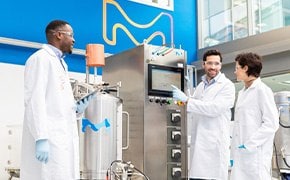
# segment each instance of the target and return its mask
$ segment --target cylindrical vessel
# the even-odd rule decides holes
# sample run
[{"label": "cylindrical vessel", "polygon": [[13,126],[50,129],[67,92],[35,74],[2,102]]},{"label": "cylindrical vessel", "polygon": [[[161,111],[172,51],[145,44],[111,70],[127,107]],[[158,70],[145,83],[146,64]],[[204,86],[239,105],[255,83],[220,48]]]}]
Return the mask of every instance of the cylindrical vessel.
[{"label": "cylindrical vessel", "polygon": [[81,179],[92,180],[98,179],[99,180],[106,179],[106,174],[107,170],[110,166],[111,162],[118,159],[122,159],[122,141],[121,137],[122,133],[121,125],[122,111],[122,105],[120,99],[108,94],[101,93],[99,92],[91,101],[85,113],[85,118],[83,118],[81,124],[80,129],[80,159]]},{"label": "cylindrical vessel", "polygon": [[90,67],[103,66],[105,65],[104,49],[104,45],[102,44],[87,44],[86,49],[86,65]]},{"label": "cylindrical vessel", "polygon": [[290,91],[283,91],[275,93],[275,102],[279,110],[280,118],[279,116],[280,126],[275,136],[275,142],[274,140],[275,146],[276,151],[273,159],[274,163],[273,164],[277,166],[272,169],[276,169],[279,168],[279,171],[283,172],[287,171],[287,173],[290,173],[290,167],[287,165],[290,165],[290,118],[289,113],[290,95]]}]

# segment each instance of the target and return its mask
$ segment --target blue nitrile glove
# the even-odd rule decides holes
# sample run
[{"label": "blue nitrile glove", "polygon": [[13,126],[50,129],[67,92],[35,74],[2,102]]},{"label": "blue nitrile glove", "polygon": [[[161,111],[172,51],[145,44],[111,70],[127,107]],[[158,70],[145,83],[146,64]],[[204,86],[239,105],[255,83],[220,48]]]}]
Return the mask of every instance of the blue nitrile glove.
[{"label": "blue nitrile glove", "polygon": [[235,160],[230,160],[230,167],[233,167],[234,161]]},{"label": "blue nitrile glove", "polygon": [[47,163],[48,162],[49,154],[49,143],[47,139],[41,139],[36,141],[36,158],[41,162]]},{"label": "blue nitrile glove", "polygon": [[91,95],[81,100],[76,103],[77,108],[76,111],[78,113],[83,113],[89,104],[90,100],[94,97],[94,94]]},{"label": "blue nitrile glove", "polygon": [[245,145],[243,144],[237,147],[241,149],[246,149]]},{"label": "blue nitrile glove", "polygon": [[188,98],[182,91],[175,86],[173,85],[171,85],[173,89],[173,98],[179,100],[183,102],[187,102]]}]

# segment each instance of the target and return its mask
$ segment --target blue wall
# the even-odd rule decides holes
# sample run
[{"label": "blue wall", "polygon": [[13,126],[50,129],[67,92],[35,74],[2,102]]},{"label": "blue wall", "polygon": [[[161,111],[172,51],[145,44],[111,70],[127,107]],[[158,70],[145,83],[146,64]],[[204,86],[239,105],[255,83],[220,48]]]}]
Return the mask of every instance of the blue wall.
[{"label": "blue wall", "polygon": [[[105,52],[113,54],[132,48],[136,46],[136,42],[141,43],[156,31],[163,32],[165,39],[165,43],[169,45],[173,41],[176,48],[180,46],[188,52],[188,64],[195,60],[197,55],[197,41],[196,2],[192,0],[175,0],[174,11],[170,11],[149,6],[125,0],[93,0],[74,1],[62,0],[64,1],[55,0],[45,1],[33,0],[27,1],[17,0],[15,1],[5,1],[1,2],[0,11],[0,37],[4,37],[36,42],[42,43],[46,43],[45,35],[44,31],[47,23],[54,19],[60,19],[68,21],[72,26],[74,30],[76,43],[74,47],[80,49],[85,49],[86,44],[91,43],[99,43],[105,45]],[[0,44],[0,62],[4,62],[23,65],[27,59],[36,49],[23,48]],[[72,55],[68,55],[66,58],[70,71],[79,72],[85,72],[84,56]],[[148,44],[162,45],[163,37],[157,36]],[[153,21],[156,17],[160,17],[150,26],[144,28],[144,25]],[[116,29],[116,36],[113,36],[113,27],[119,24],[123,24]],[[171,26],[173,26],[173,30],[174,40],[171,39]],[[134,26],[134,23],[138,23],[141,27]],[[170,22],[170,16],[173,20],[173,23]],[[128,34],[132,35],[131,39]],[[159,16],[161,12],[163,15]]]}]

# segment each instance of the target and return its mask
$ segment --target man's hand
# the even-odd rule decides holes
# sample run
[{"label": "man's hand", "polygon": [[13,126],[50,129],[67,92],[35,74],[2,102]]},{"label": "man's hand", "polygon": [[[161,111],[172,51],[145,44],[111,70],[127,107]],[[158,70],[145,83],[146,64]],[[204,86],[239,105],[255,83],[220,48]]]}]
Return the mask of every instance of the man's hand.
[{"label": "man's hand", "polygon": [[95,94],[92,94],[88,96],[81,100],[76,103],[77,108],[76,111],[78,113],[83,113],[89,104],[89,103],[93,98]]},{"label": "man's hand", "polygon": [[234,163],[234,160],[231,159],[230,162],[230,167],[233,167]]},{"label": "man's hand", "polygon": [[173,98],[181,101],[185,103],[186,101],[187,103],[188,97],[184,94],[186,93],[184,93],[179,89],[175,86],[173,85],[171,85],[173,89]]},{"label": "man's hand", "polygon": [[241,149],[246,149],[245,145],[243,144],[237,147]]},{"label": "man's hand", "polygon": [[47,139],[41,139],[36,141],[36,157],[40,162],[47,163],[49,158],[49,143]]}]

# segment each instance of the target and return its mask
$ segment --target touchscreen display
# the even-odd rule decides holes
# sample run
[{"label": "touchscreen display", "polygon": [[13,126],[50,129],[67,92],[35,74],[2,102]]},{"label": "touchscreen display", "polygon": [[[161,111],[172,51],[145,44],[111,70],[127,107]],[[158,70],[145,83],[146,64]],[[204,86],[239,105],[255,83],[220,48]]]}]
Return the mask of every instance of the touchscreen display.
[{"label": "touchscreen display", "polygon": [[173,85],[177,87],[182,90],[184,89],[184,69],[180,67],[175,67],[158,65],[150,64],[148,66],[148,94],[150,95],[159,96],[172,97],[172,89],[171,85]]},{"label": "touchscreen display", "polygon": [[155,90],[172,91],[172,89],[171,85],[173,85],[181,89],[181,76],[180,72],[171,71],[162,69],[152,69],[152,89]]}]

